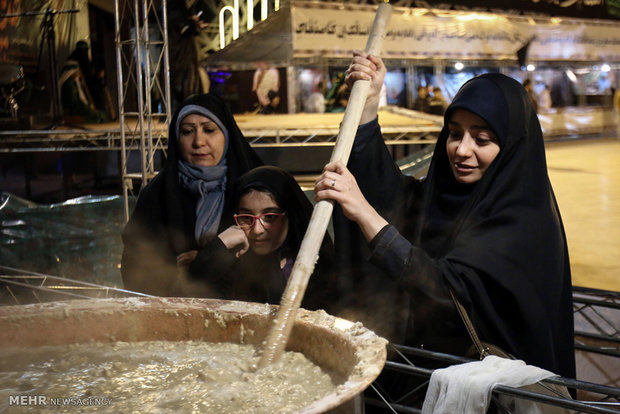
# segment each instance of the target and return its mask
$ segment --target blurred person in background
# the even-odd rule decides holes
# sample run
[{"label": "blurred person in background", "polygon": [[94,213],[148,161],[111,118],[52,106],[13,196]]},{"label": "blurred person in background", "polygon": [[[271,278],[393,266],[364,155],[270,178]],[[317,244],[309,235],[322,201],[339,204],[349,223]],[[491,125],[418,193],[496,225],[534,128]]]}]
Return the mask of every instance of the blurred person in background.
[{"label": "blurred person in background", "polygon": [[196,42],[201,33],[209,24],[201,19],[205,7],[200,0],[183,0],[179,1],[168,2],[168,36],[170,56],[170,81],[172,111],[176,110],[183,100],[191,95],[208,93],[210,89],[210,80],[208,74],[200,63],[199,51]]},{"label": "blurred person in background", "polygon": [[314,90],[310,96],[306,99],[304,107],[306,112],[311,113],[324,113],[326,106],[325,94],[326,90],[325,83],[322,79],[317,84]]},{"label": "blurred person in background", "polygon": [[267,96],[268,100],[268,105],[262,108],[259,113],[262,114],[271,114],[280,113],[280,97],[276,91],[272,90],[269,91]]},{"label": "blurred person in background", "polygon": [[430,104],[429,106],[430,98],[428,95],[428,88],[424,86],[418,86],[418,95],[414,101],[413,106],[414,110],[426,113],[430,113]]},{"label": "blurred person in background", "polygon": [[540,92],[537,97],[538,107],[539,112],[546,112],[551,109],[552,103],[550,91],[547,85],[543,83],[542,86],[543,86]]},{"label": "blurred person in background", "polygon": [[254,91],[258,100],[258,104],[261,109],[270,105],[271,101],[269,94],[272,90],[277,94],[280,88],[280,81],[278,69],[267,63],[259,62],[257,64],[257,68],[254,73],[252,91]]},{"label": "blurred person in background", "polygon": [[440,87],[433,87],[433,94],[429,102],[429,113],[437,115],[443,115],[448,105],[448,103],[444,97]]},{"label": "blurred person in background", "polygon": [[527,78],[523,81],[523,86],[527,92],[528,95],[535,112],[538,112],[538,102],[531,79]]},{"label": "blurred person in background", "polygon": [[59,89],[61,93],[61,101],[63,109],[63,113],[67,122],[76,124],[87,123],[102,123],[111,120],[102,107],[98,108],[93,94],[97,93],[99,99],[102,92],[99,87],[100,81],[97,77],[89,56],[89,45],[84,41],[78,41],[74,50],[69,56],[63,67],[59,80]]}]

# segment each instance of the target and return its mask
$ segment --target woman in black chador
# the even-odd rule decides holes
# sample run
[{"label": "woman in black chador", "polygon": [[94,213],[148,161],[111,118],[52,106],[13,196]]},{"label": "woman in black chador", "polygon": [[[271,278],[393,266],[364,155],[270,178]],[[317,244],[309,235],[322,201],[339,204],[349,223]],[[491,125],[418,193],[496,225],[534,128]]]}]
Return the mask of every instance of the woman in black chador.
[{"label": "woman in black chador", "polygon": [[244,173],[263,163],[244,138],[226,104],[212,93],[188,97],[175,112],[170,125],[167,157],[164,168],[140,193],[136,206],[122,236],[124,246],[121,271],[125,288],[135,291],[164,296],[219,296],[219,277],[222,271],[216,266],[219,261],[214,256],[222,245],[233,248],[243,242],[244,234],[234,226],[233,214],[236,207],[232,199],[232,184]]},{"label": "woman in black chador", "polygon": [[[294,177],[284,170],[273,166],[260,166],[243,175],[235,185],[236,222],[247,237],[248,249],[235,260],[232,252],[227,256],[231,267],[227,278],[229,285],[227,298],[231,299],[265,303],[279,304],[309,222],[313,208],[311,203],[297,183]],[[328,292],[332,289],[329,276],[332,268],[332,243],[327,234],[319,254],[319,259],[305,294],[302,306],[308,309],[328,308],[330,304]]]},{"label": "woman in black chador", "polygon": [[[344,215],[335,212],[336,256],[350,261],[339,265],[351,290],[368,285],[379,288],[365,299],[370,303],[377,291],[386,290],[407,305],[396,321],[392,339],[432,350],[463,354],[471,342],[450,296],[450,290],[465,307],[482,341],[493,343],[528,363],[567,377],[575,377],[571,278],[566,239],[560,214],[547,172],[544,143],[539,122],[526,91],[519,82],[498,73],[481,75],[464,84],[445,113],[445,124],[438,138],[427,178],[421,181],[402,175],[384,144],[377,120],[377,106],[386,68],[380,58],[357,52],[347,72],[347,83],[360,79],[371,80],[372,85],[348,167],[340,163],[329,164],[315,184],[316,199],[336,199]],[[350,301],[361,312],[375,313],[376,309],[364,309],[363,299],[355,298]],[[354,267],[354,260],[366,261],[359,273],[345,273],[348,267]],[[377,271],[364,273],[364,267],[374,266]]]}]

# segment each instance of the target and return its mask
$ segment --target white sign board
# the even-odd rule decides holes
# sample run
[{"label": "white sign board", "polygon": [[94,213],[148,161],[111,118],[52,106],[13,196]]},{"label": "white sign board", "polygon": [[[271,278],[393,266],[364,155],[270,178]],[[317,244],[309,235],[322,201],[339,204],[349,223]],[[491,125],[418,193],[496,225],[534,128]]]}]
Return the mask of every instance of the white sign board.
[{"label": "white sign board", "polygon": [[[530,60],[577,60],[620,61],[620,26],[601,21],[571,20],[555,24],[535,22],[531,19],[498,15],[450,12],[420,15],[423,9],[395,8],[389,24],[382,54],[383,58],[419,58],[474,59],[515,59],[515,54],[527,41],[536,36],[529,49],[528,56]],[[311,5],[298,6],[293,4],[291,11],[294,55],[298,57],[317,55],[336,56],[350,55],[353,49],[364,49],[375,11],[343,5],[339,7],[320,3],[315,6]]]}]

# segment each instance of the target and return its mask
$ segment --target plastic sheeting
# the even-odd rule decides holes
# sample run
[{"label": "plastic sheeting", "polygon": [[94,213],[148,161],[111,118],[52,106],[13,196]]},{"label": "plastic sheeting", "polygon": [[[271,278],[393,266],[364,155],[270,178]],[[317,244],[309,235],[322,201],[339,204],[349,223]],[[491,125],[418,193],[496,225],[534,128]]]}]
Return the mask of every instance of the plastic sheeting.
[{"label": "plastic sheeting", "polygon": [[121,196],[86,196],[68,200],[62,203],[42,205],[20,198],[9,193],[0,193],[0,265],[108,286],[122,288],[120,273],[120,261],[122,250],[121,232],[124,226],[123,199]]}]

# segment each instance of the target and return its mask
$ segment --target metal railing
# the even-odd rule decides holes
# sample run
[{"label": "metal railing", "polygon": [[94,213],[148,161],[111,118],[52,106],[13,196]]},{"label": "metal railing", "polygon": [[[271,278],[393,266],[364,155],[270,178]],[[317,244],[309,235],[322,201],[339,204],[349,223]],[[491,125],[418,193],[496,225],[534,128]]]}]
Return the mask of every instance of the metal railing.
[{"label": "metal railing", "polygon": [[[365,397],[366,406],[371,408],[366,411],[386,413],[420,413],[422,405],[430,379],[434,369],[473,361],[471,359],[402,345],[389,345],[391,357],[386,362],[383,372],[400,374],[411,386],[396,396],[391,390],[382,389],[377,381],[366,390]],[[618,388],[556,376],[539,382],[548,393],[536,392],[530,390],[499,385],[493,388],[492,399],[495,405],[496,412],[510,414],[511,410],[502,403],[501,397],[509,397],[526,400],[547,405],[566,409],[565,414],[572,413],[601,413],[616,414],[620,413],[620,389]],[[576,391],[576,396],[586,395],[587,399],[574,399],[566,397],[554,391],[553,385],[563,386]]]},{"label": "metal railing", "polygon": [[[397,373],[406,377],[411,386],[399,395],[390,390],[383,389],[377,380],[365,392],[366,412],[405,413],[419,413],[432,374],[435,369],[473,361],[463,357],[395,344],[389,344],[389,357],[383,369],[383,373]],[[0,305],[18,305],[58,300],[107,298],[116,297],[149,296],[140,293],[28,271],[0,266]],[[620,357],[619,325],[620,321],[620,293],[600,290],[574,287],[575,343],[576,352],[585,352],[612,358]],[[521,399],[565,409],[564,413],[599,413],[620,414],[620,388],[601,384],[556,376],[539,382],[550,391],[553,385],[564,386],[575,391],[576,400],[553,392],[545,393],[500,385],[493,388],[492,397],[497,414],[510,414],[511,410],[502,404],[502,397]]]}]

